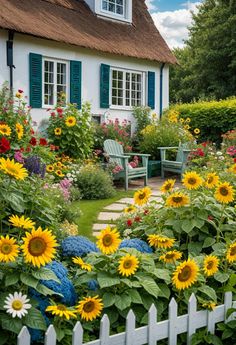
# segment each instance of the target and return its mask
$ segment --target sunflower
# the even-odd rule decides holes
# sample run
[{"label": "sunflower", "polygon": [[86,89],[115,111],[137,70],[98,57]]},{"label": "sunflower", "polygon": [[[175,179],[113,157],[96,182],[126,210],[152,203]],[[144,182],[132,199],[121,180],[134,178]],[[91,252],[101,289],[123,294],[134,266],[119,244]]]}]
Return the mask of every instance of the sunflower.
[{"label": "sunflower", "polygon": [[192,285],[197,281],[198,271],[199,273],[199,268],[195,261],[191,259],[187,259],[189,260],[182,262],[184,263],[179,264],[173,274],[172,281],[172,282],[178,290],[189,288]]},{"label": "sunflower", "polygon": [[233,188],[228,182],[224,182],[224,183],[219,184],[217,188],[216,189],[215,193],[215,197],[218,202],[224,203],[226,204],[232,202],[234,199],[234,193]]},{"label": "sunflower", "polygon": [[236,242],[232,244],[231,244],[228,250],[227,249],[226,258],[229,263],[232,263],[236,261]]},{"label": "sunflower", "polygon": [[171,248],[173,245],[175,241],[175,239],[170,238],[163,236],[153,234],[148,236],[148,241],[151,247],[152,246],[153,246],[157,248]]},{"label": "sunflower", "polygon": [[37,230],[33,229],[30,234],[30,232],[26,232],[26,237],[23,238],[23,245],[21,246],[26,263],[32,263],[33,265],[38,267],[43,266],[52,261],[55,256],[56,251],[55,247],[58,245],[55,238],[52,234],[48,229],[43,230],[40,226]]},{"label": "sunflower", "polygon": [[229,171],[235,174],[236,174],[236,164],[232,165],[229,169]]},{"label": "sunflower", "polygon": [[180,192],[176,192],[170,195],[169,195],[166,201],[166,206],[173,207],[179,207],[184,206],[189,204],[190,200],[188,196]]},{"label": "sunflower", "polygon": [[16,243],[16,241],[14,238],[10,238],[7,234],[6,237],[2,236],[0,238],[0,262],[13,262],[15,261],[17,256],[18,256],[19,247]]},{"label": "sunflower", "polygon": [[163,256],[162,254],[159,259],[165,262],[166,263],[173,263],[177,260],[181,259],[182,255],[182,253],[176,250],[172,250],[174,251],[170,251],[166,252]]},{"label": "sunflower", "polygon": [[16,215],[11,215],[13,216],[9,217],[9,221],[14,227],[26,229],[30,229],[34,228],[35,222],[33,222],[30,218],[26,218],[23,216],[20,217]]},{"label": "sunflower", "polygon": [[49,173],[54,171],[54,169],[53,165],[47,165],[46,167],[46,171],[49,172]]},{"label": "sunflower", "polygon": [[60,136],[62,133],[62,129],[60,128],[55,128],[54,130],[54,134],[58,136]]},{"label": "sunflower", "polygon": [[200,175],[193,171],[191,172],[187,172],[184,174],[182,182],[185,187],[190,190],[195,190],[199,188],[203,183],[203,179],[200,176]]},{"label": "sunflower", "polygon": [[212,301],[208,301],[210,302],[206,302],[202,304],[202,307],[210,311],[214,310],[215,306],[216,308],[216,303]]},{"label": "sunflower", "polygon": [[124,213],[132,213],[136,211],[137,209],[135,206],[131,205],[130,205],[124,209]]},{"label": "sunflower", "polygon": [[101,251],[104,254],[112,254],[117,251],[117,250],[119,247],[121,240],[120,241],[120,236],[116,228],[112,229],[111,230],[110,226],[108,226],[103,230],[101,231],[100,235],[97,236],[98,241],[97,242],[97,246]]},{"label": "sunflower", "polygon": [[11,134],[11,129],[8,125],[4,124],[0,124],[0,134],[6,136],[10,136]]},{"label": "sunflower", "polygon": [[74,116],[70,116],[66,118],[65,123],[67,127],[72,127],[76,125],[76,118]]},{"label": "sunflower", "polygon": [[27,170],[23,167],[23,165],[19,163],[17,163],[13,160],[8,159],[10,158],[4,159],[6,158],[0,158],[0,171],[1,169],[4,173],[16,178],[18,180],[22,180],[29,175],[28,174]]},{"label": "sunflower", "polygon": [[209,255],[205,257],[203,264],[203,270],[206,276],[211,276],[215,274],[218,270],[219,263],[219,259],[215,256],[213,255]]},{"label": "sunflower", "polygon": [[188,116],[185,121],[186,123],[190,123],[191,121],[191,120]]},{"label": "sunflower", "polygon": [[83,261],[84,260],[80,257],[73,257],[72,260],[75,264],[78,264],[81,268],[82,269],[83,269],[89,272],[92,270],[92,266],[89,264]]},{"label": "sunflower", "polygon": [[199,128],[195,128],[194,130],[194,134],[198,135],[200,133],[200,129]]},{"label": "sunflower", "polygon": [[24,132],[24,128],[20,123],[16,123],[16,131],[18,139],[19,141],[23,136]]},{"label": "sunflower", "polygon": [[135,191],[134,198],[135,204],[139,205],[140,206],[141,206],[147,203],[149,198],[151,195],[151,189],[148,187],[146,187],[142,189],[137,191],[136,193]]},{"label": "sunflower", "polygon": [[52,315],[58,316],[62,318],[66,318],[68,320],[72,317],[76,317],[76,312],[75,310],[71,310],[69,309],[65,306],[61,304],[57,305],[53,305],[49,306],[46,308],[46,312],[51,312]]},{"label": "sunflower", "polygon": [[168,179],[168,180],[164,182],[164,183],[160,189],[163,193],[166,193],[172,191],[175,183],[177,181],[174,179]]},{"label": "sunflower", "polygon": [[129,254],[128,254],[124,256],[119,260],[119,264],[118,271],[122,276],[126,276],[127,277],[131,275],[135,274],[139,264],[139,261],[137,257],[133,255]]},{"label": "sunflower", "polygon": [[218,183],[219,181],[219,176],[215,174],[217,173],[208,173],[206,177],[205,184],[206,187],[210,189],[214,188]]},{"label": "sunflower", "polygon": [[64,177],[65,176],[61,170],[56,170],[55,172],[57,176],[62,177]]},{"label": "sunflower", "polygon": [[101,300],[99,297],[100,296],[90,297],[91,296],[83,298],[79,303],[77,307],[77,310],[82,319],[84,319],[87,321],[91,321],[95,319],[100,315],[103,308],[102,298]]}]

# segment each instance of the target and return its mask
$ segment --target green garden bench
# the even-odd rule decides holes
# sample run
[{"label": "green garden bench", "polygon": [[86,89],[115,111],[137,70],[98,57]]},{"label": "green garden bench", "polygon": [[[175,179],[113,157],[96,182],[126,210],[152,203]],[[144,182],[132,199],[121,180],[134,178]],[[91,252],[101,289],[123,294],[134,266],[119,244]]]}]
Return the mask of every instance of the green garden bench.
[{"label": "green garden bench", "polygon": [[[125,190],[128,190],[128,181],[131,179],[142,177],[144,178],[144,184],[146,187],[148,180],[148,162],[149,154],[129,153],[124,153],[123,147],[119,143],[114,140],[109,139],[104,142],[104,151],[108,154],[109,158],[109,162],[114,163],[122,168],[122,170],[113,176],[116,179],[123,178],[125,182]],[[132,156],[136,156],[141,157],[142,163],[142,167],[132,168],[129,164],[129,160]]]}]

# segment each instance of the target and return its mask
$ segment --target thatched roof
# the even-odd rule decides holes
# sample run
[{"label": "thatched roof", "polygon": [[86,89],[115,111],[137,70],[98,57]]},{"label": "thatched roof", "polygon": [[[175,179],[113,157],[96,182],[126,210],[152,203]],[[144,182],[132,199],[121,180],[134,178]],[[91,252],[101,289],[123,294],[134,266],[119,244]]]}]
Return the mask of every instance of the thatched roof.
[{"label": "thatched roof", "polygon": [[83,0],[0,0],[0,28],[13,30],[20,33],[29,34],[38,37],[65,43],[96,50],[103,52],[149,60],[174,64],[176,60],[155,26],[145,4],[145,0],[133,0],[133,21],[132,25],[125,23],[117,22],[101,18],[95,15]]}]

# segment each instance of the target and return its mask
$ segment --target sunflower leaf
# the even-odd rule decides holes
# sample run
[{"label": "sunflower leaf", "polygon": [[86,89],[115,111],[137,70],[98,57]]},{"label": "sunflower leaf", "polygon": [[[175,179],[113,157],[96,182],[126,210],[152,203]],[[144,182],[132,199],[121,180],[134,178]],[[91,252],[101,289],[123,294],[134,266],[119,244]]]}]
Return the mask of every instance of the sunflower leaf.
[{"label": "sunflower leaf", "polygon": [[203,294],[207,296],[212,300],[215,302],[217,301],[217,297],[216,293],[214,289],[206,285],[201,286],[199,289],[198,287],[198,291],[202,292]]},{"label": "sunflower leaf", "polygon": [[58,278],[54,272],[49,269],[43,267],[38,270],[32,272],[32,276],[37,279],[40,280],[51,280],[55,281],[59,283],[61,283],[61,282]]},{"label": "sunflower leaf", "polygon": [[147,292],[155,297],[157,297],[159,295],[160,291],[159,287],[157,285],[153,279],[153,281],[149,280],[144,280],[140,283]]},{"label": "sunflower leaf", "polygon": [[36,329],[42,330],[46,330],[46,323],[44,318],[39,310],[33,307],[32,307],[28,310],[28,314],[25,316],[24,320],[26,325],[31,328]]},{"label": "sunflower leaf", "polygon": [[119,284],[120,283],[120,279],[117,277],[111,275],[104,272],[100,272],[98,275],[97,280],[101,288],[109,287],[115,285]]},{"label": "sunflower leaf", "polygon": [[123,310],[129,307],[130,307],[132,300],[131,302],[131,297],[128,295],[123,293],[123,294],[119,296],[118,294],[115,298],[115,305],[119,310]]},{"label": "sunflower leaf", "polygon": [[20,274],[20,278],[21,282],[28,286],[35,288],[36,288],[38,283],[38,279],[34,278],[33,276],[27,273],[24,273],[24,272]]}]

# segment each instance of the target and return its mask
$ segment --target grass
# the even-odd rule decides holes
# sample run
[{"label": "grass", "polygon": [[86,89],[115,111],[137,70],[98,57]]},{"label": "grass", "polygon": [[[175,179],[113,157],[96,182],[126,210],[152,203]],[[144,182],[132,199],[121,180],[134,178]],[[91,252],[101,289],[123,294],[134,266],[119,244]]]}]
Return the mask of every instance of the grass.
[{"label": "grass", "polygon": [[82,200],[73,202],[72,207],[72,209],[78,208],[81,212],[81,216],[79,218],[75,219],[75,223],[78,225],[79,235],[82,235],[94,240],[94,238],[92,235],[92,227],[94,223],[100,223],[97,219],[98,215],[103,209],[105,207],[121,199],[122,198],[129,197],[133,197],[134,191],[132,190],[130,191],[117,191],[115,197],[109,199],[97,200]]}]

